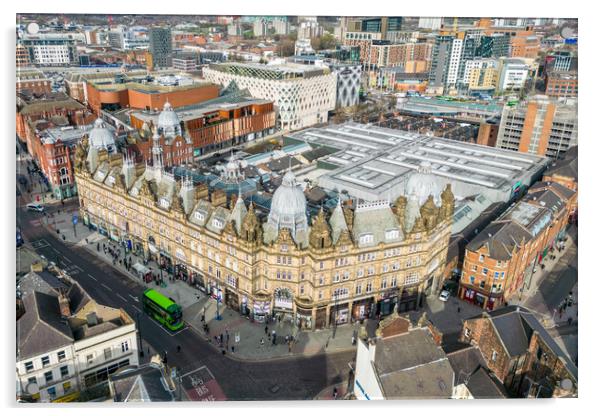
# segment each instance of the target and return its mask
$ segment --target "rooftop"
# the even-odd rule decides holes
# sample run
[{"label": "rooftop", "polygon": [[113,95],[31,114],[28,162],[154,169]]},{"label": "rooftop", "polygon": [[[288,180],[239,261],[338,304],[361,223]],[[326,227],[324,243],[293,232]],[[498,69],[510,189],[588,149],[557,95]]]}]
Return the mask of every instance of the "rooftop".
[{"label": "rooftop", "polygon": [[325,75],[330,73],[329,69],[325,67],[317,67],[313,65],[305,65],[292,63],[288,63],[275,65],[267,65],[255,63],[243,63],[230,62],[218,64],[210,64],[208,68],[237,75],[277,80],[288,80],[298,78],[308,78],[316,76]]}]

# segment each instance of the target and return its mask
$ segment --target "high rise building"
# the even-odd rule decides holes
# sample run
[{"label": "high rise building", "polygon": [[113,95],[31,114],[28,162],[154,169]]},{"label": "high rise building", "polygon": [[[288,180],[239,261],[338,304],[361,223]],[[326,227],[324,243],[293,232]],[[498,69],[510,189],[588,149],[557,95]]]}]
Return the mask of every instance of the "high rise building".
[{"label": "high rise building", "polygon": [[[437,35],[433,49],[430,72],[429,75],[429,91],[436,93],[443,93],[448,83],[449,71],[453,46],[456,40],[453,36],[447,35]],[[455,49],[457,53],[456,61],[459,61],[459,52],[457,52],[457,43]]]},{"label": "high rise building", "polygon": [[537,96],[526,103],[515,107],[506,106],[503,111],[496,146],[504,149],[508,149],[526,153],[541,155],[557,159],[562,157],[569,147],[577,145],[578,129],[577,109],[576,104],[566,104],[552,100],[545,96]]},{"label": "high rise building", "polygon": [[272,26],[275,30],[275,34],[280,35],[288,35],[290,31],[290,25],[288,21],[284,20],[277,19],[272,22]]},{"label": "high rise building", "polygon": [[257,19],[253,24],[253,33],[255,37],[266,37],[268,33],[269,23],[270,22],[264,19]]},{"label": "high rise building", "polygon": [[76,40],[73,35],[67,34],[56,34],[51,34],[24,35],[21,42],[28,52],[29,62],[38,65],[67,65],[77,63],[77,57]]},{"label": "high rise building", "polygon": [[152,64],[153,68],[167,68],[172,66],[172,47],[171,28],[153,27],[149,31],[149,51],[152,57]]}]

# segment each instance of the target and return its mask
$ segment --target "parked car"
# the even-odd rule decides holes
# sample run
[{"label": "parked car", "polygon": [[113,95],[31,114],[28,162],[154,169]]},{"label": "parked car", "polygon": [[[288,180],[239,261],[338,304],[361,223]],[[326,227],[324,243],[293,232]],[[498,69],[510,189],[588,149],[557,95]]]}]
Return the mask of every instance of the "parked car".
[{"label": "parked car", "polygon": [[27,204],[27,209],[31,211],[44,212],[45,208],[43,205],[35,203],[31,203]]},{"label": "parked car", "polygon": [[439,300],[440,300],[444,302],[448,301],[450,296],[450,292],[446,290],[442,290],[441,294],[440,292]]}]

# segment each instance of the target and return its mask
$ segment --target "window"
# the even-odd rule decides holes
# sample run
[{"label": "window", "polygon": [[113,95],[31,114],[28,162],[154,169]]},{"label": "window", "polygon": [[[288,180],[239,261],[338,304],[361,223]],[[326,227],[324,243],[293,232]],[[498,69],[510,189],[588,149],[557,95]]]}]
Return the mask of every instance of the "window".
[{"label": "window", "polygon": [[497,272],[494,272],[494,279],[498,279],[499,277],[499,272],[495,271]]},{"label": "window", "polygon": [[374,238],[373,234],[363,234],[365,235],[361,235],[359,239],[360,244],[368,244],[373,243],[374,239]]},{"label": "window", "polygon": [[380,288],[382,289],[386,289],[387,285],[387,279],[383,279],[381,282]]},{"label": "window", "polygon": [[360,269],[358,269],[357,272],[357,277],[363,277],[364,275],[364,269],[362,268]]},{"label": "window", "polygon": [[49,357],[50,356],[45,356],[41,358],[42,366],[44,367],[48,365],[49,365],[50,362]]},{"label": "window", "polygon": [[57,353],[57,357],[59,361],[60,361],[66,358],[66,356],[65,351],[60,351]]},{"label": "window", "polygon": [[372,291],[372,281],[371,281],[367,283],[366,288],[366,293],[371,293]]},{"label": "window", "polygon": [[474,265],[471,267],[471,271],[477,272],[475,271],[477,271],[477,267],[478,266]]},{"label": "window", "polygon": [[32,377],[28,378],[27,382],[29,383],[27,384],[37,384],[37,378],[35,377]]},{"label": "window", "polygon": [[389,240],[394,239],[399,237],[399,230],[393,229],[395,230],[390,230],[386,231],[385,236],[386,239]]},{"label": "window", "polygon": [[470,278],[470,283],[473,284],[474,284],[475,280],[475,276],[473,275],[471,275]]},{"label": "window", "polygon": [[505,276],[505,272],[501,272],[500,279],[503,279]]},{"label": "window", "polygon": [[324,262],[321,261],[319,264],[319,268],[321,271],[324,267]]},{"label": "window", "polygon": [[66,377],[69,373],[68,366],[63,366],[60,368],[61,378]]},{"label": "window", "polygon": [[92,354],[88,354],[86,357],[86,361],[88,365],[92,364],[94,357],[94,355]]},{"label": "window", "polygon": [[66,394],[71,388],[71,382],[69,381],[63,383],[63,389]]},{"label": "window", "polygon": [[200,221],[204,221],[204,215],[200,212],[195,212],[195,218]]},{"label": "window", "polygon": [[215,218],[213,222],[213,226],[217,228],[222,228],[223,226],[223,221],[219,219]]},{"label": "window", "polygon": [[372,266],[371,265],[368,269],[368,275],[374,275],[375,271],[374,267]]},{"label": "window", "polygon": [[129,349],[129,342],[127,341],[125,341],[121,343],[121,346],[122,352],[127,352]]},{"label": "window", "polygon": [[486,287],[485,286],[485,281],[483,280],[481,281],[480,282],[479,287],[482,288]]},{"label": "window", "polygon": [[304,285],[300,285],[300,294],[304,294]]},{"label": "window", "polygon": [[362,292],[362,286],[363,285],[360,284],[356,285],[355,292],[356,295],[360,295]]},{"label": "window", "polygon": [[479,256],[479,262],[484,262],[484,256],[485,255],[481,254]]},{"label": "window", "polygon": [[492,362],[496,362],[497,357],[497,353],[494,349],[494,351],[492,351],[492,355],[491,358]]},{"label": "window", "polygon": [[470,328],[465,328],[464,332],[464,336],[467,338],[470,338],[471,336],[471,332]]},{"label": "window", "polygon": [[483,268],[482,270],[482,274],[486,276],[488,274],[488,270],[487,268]]},{"label": "window", "polygon": [[29,372],[33,370],[34,366],[33,367],[33,362],[29,361],[31,362],[27,362],[23,365],[25,365],[25,368],[26,372]]},{"label": "window", "polygon": [[397,277],[395,276],[393,276],[391,280],[391,287],[393,288],[397,286]]},{"label": "window", "polygon": [[47,383],[53,381],[53,375],[52,371],[47,371],[49,372],[44,373],[45,381]]},{"label": "window", "polygon": [[54,387],[52,387],[48,389],[47,392],[49,396],[52,400],[56,398],[56,388]]},{"label": "window", "polygon": [[389,268],[388,264],[383,264],[382,267],[382,272],[384,273],[388,272]]},{"label": "window", "polygon": [[321,300],[323,297],[323,292],[321,291],[319,291],[318,298],[319,299]]}]

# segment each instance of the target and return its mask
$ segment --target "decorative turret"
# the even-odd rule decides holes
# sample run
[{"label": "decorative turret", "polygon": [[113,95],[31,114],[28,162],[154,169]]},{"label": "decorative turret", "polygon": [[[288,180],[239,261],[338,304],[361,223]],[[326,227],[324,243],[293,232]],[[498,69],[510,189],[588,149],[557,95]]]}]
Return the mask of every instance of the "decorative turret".
[{"label": "decorative turret", "polygon": [[421,218],[424,222],[425,230],[429,231],[436,227],[438,214],[438,209],[434,202],[434,199],[432,195],[430,195],[420,209]]},{"label": "decorative turret", "polygon": [[417,217],[416,217],[412,228],[410,232],[412,233],[416,233],[425,231],[425,225],[423,219],[419,216]]},{"label": "decorative turret", "polygon": [[77,144],[76,148],[75,157],[75,171],[83,171],[86,167],[86,157],[88,150],[89,146],[88,141],[88,136],[84,135],[81,141]]},{"label": "decorative turret", "polygon": [[343,211],[347,225],[349,230],[352,231],[353,227],[354,218],[354,214],[353,210],[347,207],[346,207],[342,209],[344,210]]},{"label": "decorative turret", "polygon": [[403,227],[406,233],[411,231],[415,225],[420,215],[420,207],[418,199],[415,195],[412,195],[408,198],[405,212],[404,223]]},{"label": "decorative turret", "polygon": [[139,194],[142,197],[154,200],[154,194],[150,186],[149,180],[143,179],[140,187]]},{"label": "decorative turret", "polygon": [[135,164],[133,159],[130,155],[126,154],[123,158],[122,167],[122,172],[124,179],[126,190],[129,190],[134,183],[136,179],[136,169]]},{"label": "decorative turret", "polygon": [[393,212],[394,212],[399,223],[401,227],[404,227],[405,221],[405,216],[407,204],[407,199],[405,196],[401,195],[396,200],[393,206]]},{"label": "decorative turret", "polygon": [[181,197],[176,193],[177,194],[174,194],[172,203],[171,207],[172,209],[175,213],[183,216],[186,215],[182,201]]},{"label": "decorative turret", "polygon": [[241,228],[241,235],[244,240],[248,242],[260,242],[262,237],[261,234],[261,227],[258,219],[256,215],[253,203],[251,202],[248,210],[243,220]]},{"label": "decorative turret", "polygon": [[237,234],[240,235],[244,219],[247,214],[247,210],[242,196],[239,191],[238,197],[232,209],[229,219],[230,221],[234,222]]},{"label": "decorative turret", "polygon": [[441,194],[441,202],[440,215],[441,219],[448,219],[453,215],[455,207],[455,198],[451,189],[451,185],[449,182]]},{"label": "decorative turret", "polygon": [[317,216],[314,218],[310,232],[309,238],[309,242],[312,248],[319,249],[323,249],[332,247],[332,242],[330,234],[330,228],[328,224],[325,219],[323,210],[320,209]]},{"label": "decorative turret", "polygon": [[212,192],[211,197],[211,203],[214,207],[221,206],[225,207],[227,204],[227,196],[226,192],[220,189],[216,189]]},{"label": "decorative turret", "polygon": [[332,231],[332,239],[335,244],[343,231],[348,231],[349,229],[341,203],[340,197],[338,203],[333,211],[329,220],[329,224]]},{"label": "decorative turret", "polygon": [[183,201],[183,206],[186,213],[190,213],[194,205],[195,191],[193,181],[187,175],[183,180],[181,186],[180,195]]}]

